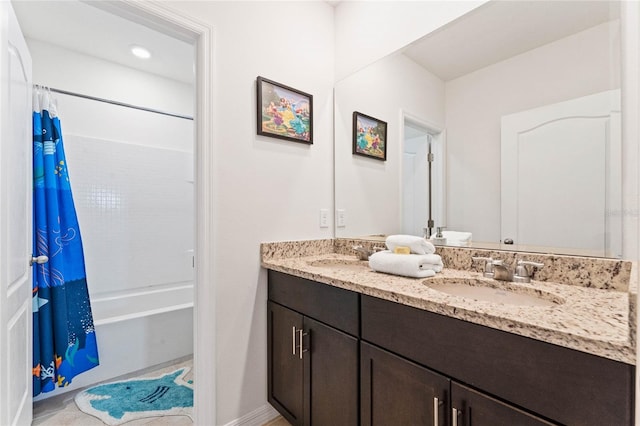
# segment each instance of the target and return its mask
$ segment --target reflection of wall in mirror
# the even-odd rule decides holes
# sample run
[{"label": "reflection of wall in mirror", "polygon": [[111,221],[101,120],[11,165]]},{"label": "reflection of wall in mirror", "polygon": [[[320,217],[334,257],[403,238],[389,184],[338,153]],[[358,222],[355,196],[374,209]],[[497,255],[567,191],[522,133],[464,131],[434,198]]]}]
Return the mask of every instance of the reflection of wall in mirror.
[{"label": "reflection of wall in mirror", "polygon": [[[447,82],[441,80],[400,54],[393,55],[369,66],[336,84],[335,160],[336,208],[347,210],[347,227],[335,229],[338,237],[400,232],[400,193],[401,195],[399,141],[400,111],[404,110],[429,122],[445,125],[447,133],[447,217],[445,222],[450,229],[474,232],[474,241],[500,241],[500,119],[503,115],[619,87],[620,39],[618,22],[599,25],[484,68]],[[350,158],[350,115],[355,109],[389,121],[389,152],[386,164],[375,164]]]},{"label": "reflection of wall in mirror", "polygon": [[[403,111],[432,123],[442,124],[444,120],[444,83],[439,79],[406,57],[398,54],[384,59],[337,83],[335,90],[335,139],[336,209],[345,209],[348,217],[346,228],[336,227],[336,237],[359,236],[383,233],[398,233],[401,223],[401,180],[402,143],[400,139],[402,123],[401,112]],[[352,155],[351,141],[352,111],[359,111],[388,122],[387,161],[383,162],[367,158]]]},{"label": "reflection of wall in mirror", "polygon": [[335,8],[335,28],[336,50],[336,78],[340,80],[373,62],[394,52],[417,39],[445,25],[484,4],[488,0],[466,0],[462,1],[440,0],[430,0],[426,1],[342,1]]},{"label": "reflection of wall in mirror", "polygon": [[448,225],[453,229],[473,230],[475,241],[500,241],[500,117],[504,115],[620,87],[619,50],[620,43],[618,21],[611,21],[594,27],[481,69],[446,83],[446,111],[448,170]]}]

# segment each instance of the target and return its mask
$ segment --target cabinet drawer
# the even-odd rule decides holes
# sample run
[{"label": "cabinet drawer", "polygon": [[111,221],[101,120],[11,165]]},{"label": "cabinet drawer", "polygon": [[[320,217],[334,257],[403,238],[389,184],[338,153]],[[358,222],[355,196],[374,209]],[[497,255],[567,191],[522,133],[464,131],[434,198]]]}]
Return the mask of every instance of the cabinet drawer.
[{"label": "cabinet drawer", "polygon": [[633,398],[634,366],[554,345],[368,296],[362,296],[362,339],[380,346],[455,379],[561,423],[587,425],[631,425],[633,416]]},{"label": "cabinet drawer", "polygon": [[268,295],[269,299],[282,305],[355,336],[359,335],[359,294],[357,293],[275,271],[268,270]]},{"label": "cabinet drawer", "polygon": [[458,424],[476,426],[510,426],[514,425],[521,426],[554,426],[556,425],[529,413],[525,412],[463,385],[453,382],[451,385],[452,405],[456,411],[451,414],[456,416],[458,420]]}]

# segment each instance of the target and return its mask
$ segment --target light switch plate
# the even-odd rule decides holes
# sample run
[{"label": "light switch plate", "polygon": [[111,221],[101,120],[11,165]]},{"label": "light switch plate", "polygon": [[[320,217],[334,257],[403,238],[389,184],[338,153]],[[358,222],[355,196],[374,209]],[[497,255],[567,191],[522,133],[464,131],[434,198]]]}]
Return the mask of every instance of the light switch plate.
[{"label": "light switch plate", "polygon": [[320,228],[327,228],[329,227],[328,218],[328,209],[320,209]]},{"label": "light switch plate", "polygon": [[336,221],[337,227],[346,227],[346,210],[342,209],[337,209],[336,212]]}]

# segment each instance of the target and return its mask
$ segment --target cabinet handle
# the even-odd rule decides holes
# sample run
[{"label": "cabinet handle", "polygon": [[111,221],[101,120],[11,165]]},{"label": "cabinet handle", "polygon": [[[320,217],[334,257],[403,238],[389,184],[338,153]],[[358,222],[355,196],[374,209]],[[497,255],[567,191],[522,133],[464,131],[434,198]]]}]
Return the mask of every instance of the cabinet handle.
[{"label": "cabinet handle", "polygon": [[458,426],[458,418],[460,414],[460,411],[453,407],[452,408],[452,426]]},{"label": "cabinet handle", "polygon": [[300,350],[299,355],[299,359],[303,359],[303,352],[307,352],[309,350],[307,349],[303,349],[303,337],[307,335],[308,335],[308,333],[304,333],[303,329],[299,329],[298,331],[299,339],[299,346]]},{"label": "cabinet handle", "polygon": [[434,426],[439,426],[439,412],[440,406],[444,404],[442,403],[444,402],[440,401],[438,397],[434,397],[433,400],[434,422]]},{"label": "cabinet handle", "polygon": [[295,357],[296,353],[296,328],[294,325],[292,328],[292,353]]}]

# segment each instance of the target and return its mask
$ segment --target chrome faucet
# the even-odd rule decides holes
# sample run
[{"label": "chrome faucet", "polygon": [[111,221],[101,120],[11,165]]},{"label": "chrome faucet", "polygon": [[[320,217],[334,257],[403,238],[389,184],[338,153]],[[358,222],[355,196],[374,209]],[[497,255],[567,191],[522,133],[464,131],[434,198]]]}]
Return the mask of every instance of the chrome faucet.
[{"label": "chrome faucet", "polygon": [[529,283],[531,280],[531,275],[533,271],[530,272],[527,266],[532,266],[533,268],[540,269],[545,266],[544,264],[536,262],[522,260],[516,261],[518,262],[514,273],[506,266],[502,260],[496,260],[489,257],[472,257],[473,260],[478,261],[485,261],[485,268],[483,274],[484,277],[491,278],[497,280],[518,282],[519,283]]},{"label": "chrome faucet", "polygon": [[[540,269],[544,267],[543,263],[534,262],[530,261],[518,260],[517,264],[513,278],[513,282],[528,283],[531,281],[531,275],[535,270]],[[531,266],[534,268],[531,272],[527,269],[527,265]]]},{"label": "chrome faucet", "polygon": [[494,277],[493,264],[494,260],[490,257],[472,257],[473,262],[474,261],[485,261],[485,265],[483,273],[483,276],[487,278],[492,278]]},{"label": "chrome faucet", "polygon": [[355,245],[357,246],[353,246],[353,250],[356,252],[356,256],[361,260],[368,260],[369,256],[371,256],[373,253],[384,250],[386,249],[383,247],[379,247],[375,246],[370,250],[361,245]]},{"label": "chrome faucet", "polygon": [[494,260],[492,264],[493,264],[493,270],[494,274],[493,278],[497,280],[508,281],[513,281],[513,274],[507,267],[502,260]]}]

